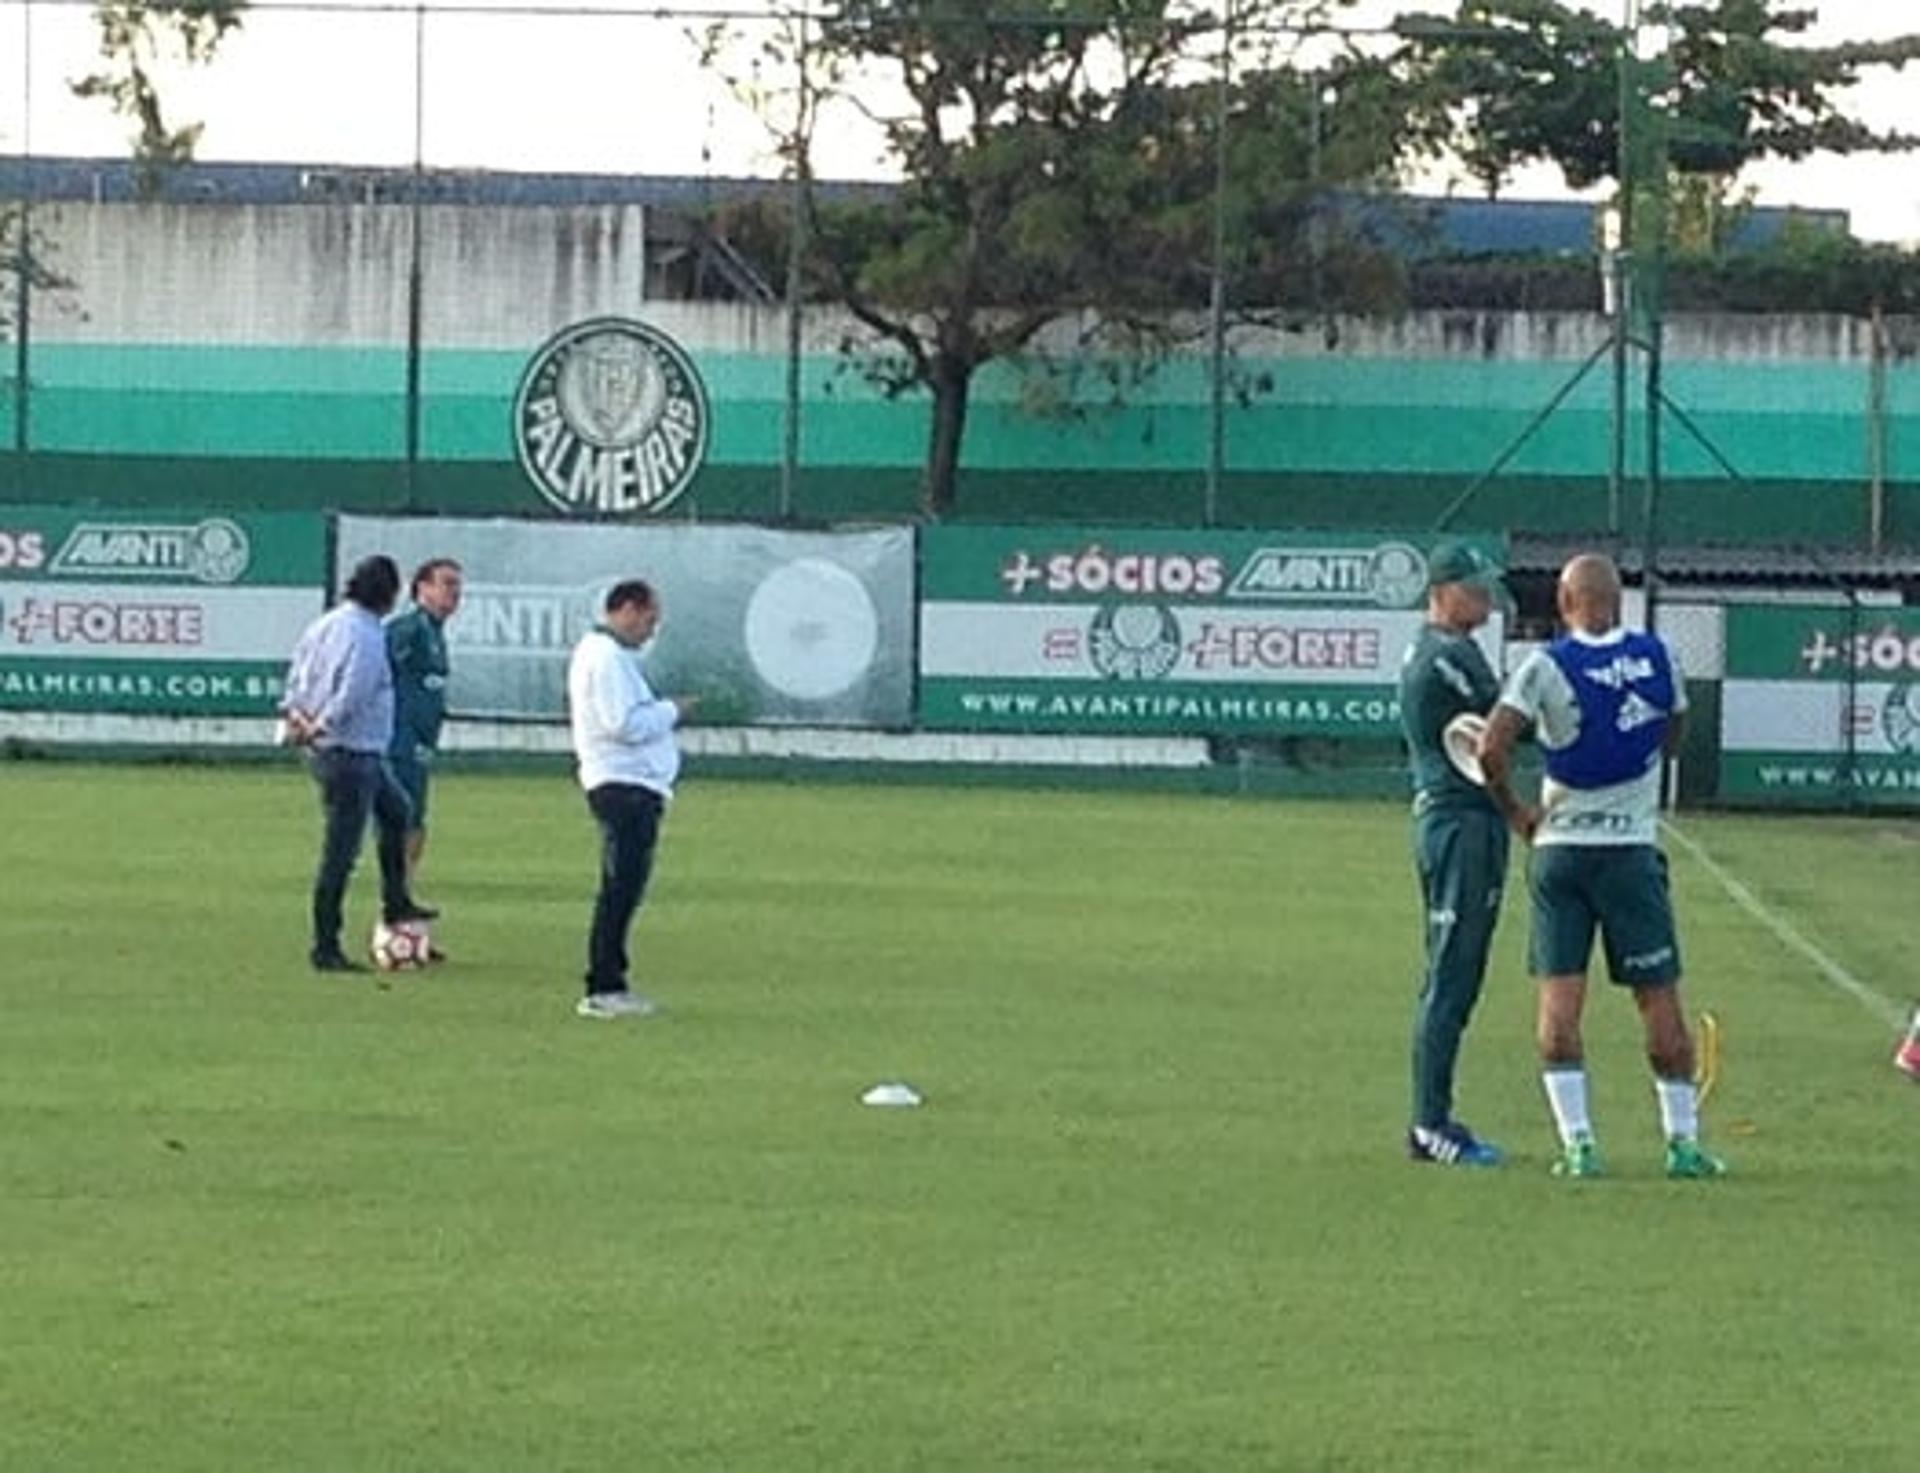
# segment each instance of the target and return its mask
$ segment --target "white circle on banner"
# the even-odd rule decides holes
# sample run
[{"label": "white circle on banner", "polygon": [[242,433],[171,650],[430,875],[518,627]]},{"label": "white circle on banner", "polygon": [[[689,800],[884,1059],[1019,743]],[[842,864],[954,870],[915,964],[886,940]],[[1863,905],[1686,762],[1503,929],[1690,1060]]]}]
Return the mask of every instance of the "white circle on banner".
[{"label": "white circle on banner", "polygon": [[848,690],[870,670],[878,647],[879,619],[871,598],[858,578],[838,565],[818,558],[802,558],[776,569],[759,584],[748,603],[743,632],[749,658],[758,676],[780,693],[798,700],[825,700]]}]

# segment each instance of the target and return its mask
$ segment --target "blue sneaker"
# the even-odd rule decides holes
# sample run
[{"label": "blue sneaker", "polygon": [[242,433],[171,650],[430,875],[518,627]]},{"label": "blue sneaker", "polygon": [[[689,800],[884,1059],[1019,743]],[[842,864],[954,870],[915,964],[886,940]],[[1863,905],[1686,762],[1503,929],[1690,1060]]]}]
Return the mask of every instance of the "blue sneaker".
[{"label": "blue sneaker", "polygon": [[1492,1144],[1480,1140],[1462,1123],[1451,1121],[1438,1128],[1416,1126],[1409,1129],[1406,1140],[1407,1154],[1411,1160],[1432,1164],[1489,1167],[1498,1166],[1503,1158],[1501,1151]]}]

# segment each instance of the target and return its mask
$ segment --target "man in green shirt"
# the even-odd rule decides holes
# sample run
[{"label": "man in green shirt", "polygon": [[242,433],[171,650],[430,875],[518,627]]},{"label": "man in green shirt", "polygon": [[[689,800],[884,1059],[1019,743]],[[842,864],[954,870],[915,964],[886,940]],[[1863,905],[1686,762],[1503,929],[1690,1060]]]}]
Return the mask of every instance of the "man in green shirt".
[{"label": "man in green shirt", "polygon": [[424,562],[413,575],[410,608],[388,620],[385,633],[395,692],[394,727],[387,766],[411,803],[412,811],[405,843],[409,883],[418,868],[425,848],[430,763],[437,748],[446,710],[446,686],[450,669],[444,625],[459,608],[463,585],[462,567],[454,559],[441,557]]},{"label": "man in green shirt", "polygon": [[1496,1147],[1480,1140],[1452,1115],[1454,1074],[1462,1037],[1481,990],[1502,896],[1509,845],[1506,822],[1483,788],[1448,759],[1443,735],[1449,723],[1463,714],[1485,716],[1499,696],[1499,681],[1473,634],[1489,619],[1495,597],[1502,592],[1500,568],[1469,542],[1446,542],[1434,550],[1429,562],[1428,621],[1407,651],[1400,678],[1400,705],[1414,788],[1413,847],[1425,914],[1425,966],[1412,1033],[1413,1116],[1406,1140],[1409,1158],[1434,1164],[1493,1166],[1502,1159]]}]

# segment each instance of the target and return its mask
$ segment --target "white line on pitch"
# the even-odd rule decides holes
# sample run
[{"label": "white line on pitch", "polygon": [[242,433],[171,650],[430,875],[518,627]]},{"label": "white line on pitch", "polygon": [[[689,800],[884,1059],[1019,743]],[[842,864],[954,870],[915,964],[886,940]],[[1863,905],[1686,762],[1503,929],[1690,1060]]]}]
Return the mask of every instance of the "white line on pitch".
[{"label": "white line on pitch", "polygon": [[1721,885],[1731,899],[1742,909],[1773,933],[1776,937],[1807,959],[1830,983],[1860,1003],[1895,1030],[1906,1024],[1907,1011],[1845,968],[1760,901],[1750,889],[1717,862],[1700,845],[1670,820],[1662,821],[1666,832]]}]

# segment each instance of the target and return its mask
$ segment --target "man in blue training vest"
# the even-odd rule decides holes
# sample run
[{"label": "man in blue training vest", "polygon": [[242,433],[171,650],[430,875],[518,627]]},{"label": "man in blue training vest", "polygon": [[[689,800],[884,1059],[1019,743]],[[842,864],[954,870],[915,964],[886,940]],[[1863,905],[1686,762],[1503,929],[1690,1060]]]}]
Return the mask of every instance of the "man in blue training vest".
[{"label": "man in blue training vest", "polygon": [[[1528,965],[1539,982],[1538,1034],[1544,1084],[1561,1144],[1555,1174],[1585,1178],[1602,1173],[1588,1106],[1581,1017],[1594,933],[1601,937],[1611,980],[1632,990],[1642,1020],[1666,1144],[1665,1170],[1673,1178],[1708,1178],[1726,1169],[1700,1145],[1693,1048],[1679,994],[1681,963],[1664,856],[1657,846],[1663,760],[1682,740],[1685,688],[1662,640],[1620,627],[1621,580],[1610,558],[1585,554],[1570,561],[1560,575],[1556,599],[1566,635],[1532,654],[1506,684],[1482,742],[1481,759],[1489,793],[1516,832],[1533,843],[1529,877],[1533,907]],[[1546,775],[1539,809],[1518,802],[1510,787],[1512,748],[1531,725],[1545,756]]]}]

